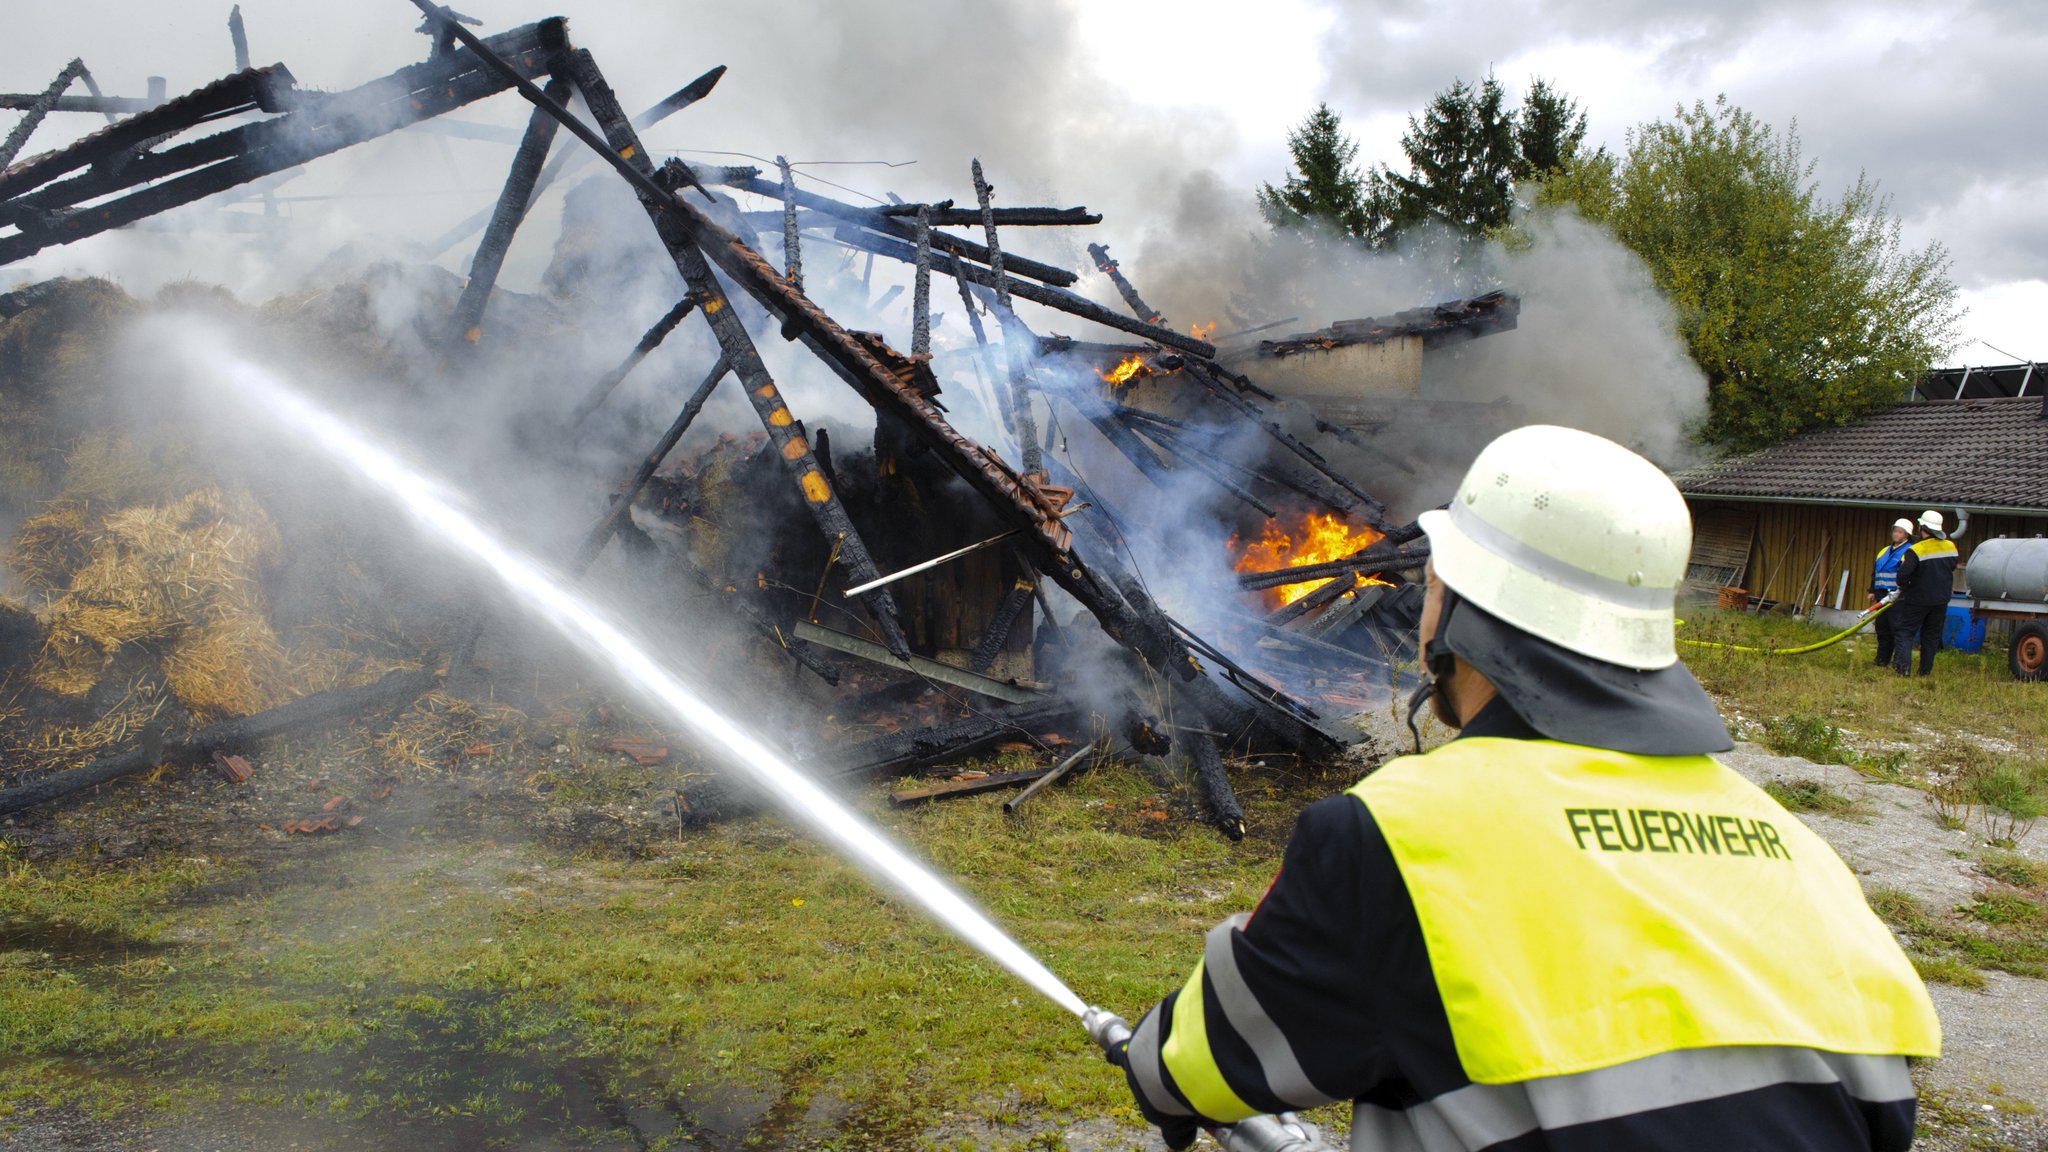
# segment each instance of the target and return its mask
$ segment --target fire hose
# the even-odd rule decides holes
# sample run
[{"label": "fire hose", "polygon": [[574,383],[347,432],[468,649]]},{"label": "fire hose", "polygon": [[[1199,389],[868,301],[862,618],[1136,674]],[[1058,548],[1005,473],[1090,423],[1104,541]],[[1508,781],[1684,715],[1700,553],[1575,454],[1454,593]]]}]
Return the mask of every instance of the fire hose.
[{"label": "fire hose", "polygon": [[[1226,1152],[1339,1152],[1323,1140],[1317,1127],[1289,1112],[1274,1116],[1254,1116],[1234,1123],[1207,1128],[1211,1136]],[[1100,1007],[1089,1007],[1081,1019],[1090,1037],[1104,1052],[1110,1063],[1122,1067],[1126,1059],[1126,1048],[1133,1032],[1125,1020]]]},{"label": "fire hose", "polygon": [[1809,653],[1837,644],[1856,632],[1885,612],[1893,604],[1899,593],[1894,590],[1876,605],[1864,611],[1849,628],[1818,642],[1793,648],[1767,648],[1696,640],[1682,639],[1678,642],[1690,646],[1768,655],[1789,655]]}]

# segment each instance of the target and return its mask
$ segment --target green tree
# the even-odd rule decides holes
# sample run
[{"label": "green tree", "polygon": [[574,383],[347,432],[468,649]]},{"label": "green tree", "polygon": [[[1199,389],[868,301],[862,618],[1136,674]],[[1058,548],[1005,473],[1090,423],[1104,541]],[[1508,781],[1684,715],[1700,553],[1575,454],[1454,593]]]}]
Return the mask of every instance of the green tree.
[{"label": "green tree", "polygon": [[1264,217],[1276,228],[1297,227],[1315,219],[1347,235],[1361,238],[1373,229],[1364,176],[1355,168],[1358,144],[1342,130],[1341,117],[1322,102],[1289,137],[1288,146],[1296,170],[1278,190],[1268,182],[1259,189],[1258,202]]},{"label": "green tree", "polygon": [[1517,180],[1540,180],[1560,170],[1575,157],[1587,131],[1587,117],[1574,100],[1553,88],[1540,77],[1532,81],[1517,117],[1515,128],[1519,163],[1514,175]]},{"label": "green tree", "polygon": [[1539,194],[1539,204],[1573,203],[1582,216],[1609,224],[1620,241],[1640,255],[1677,310],[1682,334],[1710,383],[1710,414],[1702,438],[1739,449],[1774,443],[1809,427],[1844,423],[1896,403],[1935,359],[1952,349],[1958,313],[1947,253],[1938,242],[1907,250],[1888,199],[1863,175],[1835,201],[1820,195],[1795,130],[1780,134],[1721,97],[1632,130],[1620,158],[1601,151],[1569,161]]},{"label": "green tree", "polygon": [[1384,226],[1368,238],[1383,245],[1401,232],[1427,222],[1442,224],[1458,235],[1483,235],[1509,226],[1516,206],[1516,188],[1521,182],[1537,180],[1566,164],[1576,152],[1586,132],[1586,119],[1576,102],[1537,78],[1519,108],[1509,108],[1502,84],[1490,75],[1475,87],[1458,80],[1434,98],[1418,117],[1411,116],[1401,146],[1410,170],[1403,174],[1381,165],[1368,178],[1371,205]]}]

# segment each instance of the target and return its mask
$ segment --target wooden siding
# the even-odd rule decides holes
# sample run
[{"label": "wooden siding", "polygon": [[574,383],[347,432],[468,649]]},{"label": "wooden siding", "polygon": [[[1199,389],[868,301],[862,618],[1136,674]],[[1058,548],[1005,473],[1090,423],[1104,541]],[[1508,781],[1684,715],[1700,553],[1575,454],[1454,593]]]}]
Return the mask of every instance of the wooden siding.
[{"label": "wooden siding", "polygon": [[[1688,499],[1696,522],[1724,522],[1735,509],[1755,513],[1756,536],[1741,583],[1752,595],[1775,601],[1791,601],[1805,591],[1800,603],[1835,606],[1847,572],[1841,607],[1861,609],[1877,553],[1888,544],[1891,523],[1900,518],[1916,519],[1921,509],[1886,510],[1852,506]],[[1957,544],[1965,563],[1977,542],[1999,536],[2034,536],[2048,534],[2048,517],[1972,514],[1966,535]],[[1953,519],[1953,510],[1941,509],[1945,517]]]}]

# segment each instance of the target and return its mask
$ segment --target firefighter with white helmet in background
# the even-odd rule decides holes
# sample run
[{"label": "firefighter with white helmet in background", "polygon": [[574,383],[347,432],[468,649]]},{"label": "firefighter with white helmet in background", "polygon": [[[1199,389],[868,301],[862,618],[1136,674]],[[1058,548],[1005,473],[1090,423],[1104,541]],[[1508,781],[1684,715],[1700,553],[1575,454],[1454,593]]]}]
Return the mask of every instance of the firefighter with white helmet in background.
[{"label": "firefighter with white helmet in background", "polygon": [[1938,1056],[1939,1029],[1924,986],[1835,853],[1762,791],[1709,757],[1732,744],[1711,700],[1675,656],[1674,598],[1690,552],[1690,518],[1676,488],[1653,463],[1587,432],[1536,425],[1504,434],[1480,453],[1448,507],[1422,516],[1433,558],[1420,634],[1430,675],[1415,697],[1461,735],[1424,755],[1404,756],[1302,813],[1273,885],[1256,909],[1212,929],[1187,984],[1140,1020],[1120,1058],[1140,1107],[1173,1147],[1185,1147],[1200,1126],[1352,1100],[1354,1149],[1703,1149],[1906,1150],[1912,1139],[1916,1101],[1905,1058]]},{"label": "firefighter with white helmet in background", "polygon": [[[1912,520],[1900,518],[1891,526],[1890,543],[1878,553],[1874,562],[1872,581],[1868,590],[1866,609],[1874,608],[1883,600],[1898,590],[1897,574],[1899,566],[1911,543],[1914,527]],[[1874,663],[1880,666],[1891,665],[1894,642],[1890,619],[1877,622],[1873,629],[1877,639]]]},{"label": "firefighter with white helmet in background", "polygon": [[1943,516],[1937,511],[1927,510],[1920,517],[1916,538],[1901,559],[1897,576],[1899,598],[1890,609],[1892,639],[1891,666],[1900,677],[1910,674],[1916,639],[1920,650],[1918,671],[1922,677],[1932,673],[1935,654],[1941,646],[1942,632],[1953,591],[1955,569],[1959,561],[1958,549],[1945,533]]}]

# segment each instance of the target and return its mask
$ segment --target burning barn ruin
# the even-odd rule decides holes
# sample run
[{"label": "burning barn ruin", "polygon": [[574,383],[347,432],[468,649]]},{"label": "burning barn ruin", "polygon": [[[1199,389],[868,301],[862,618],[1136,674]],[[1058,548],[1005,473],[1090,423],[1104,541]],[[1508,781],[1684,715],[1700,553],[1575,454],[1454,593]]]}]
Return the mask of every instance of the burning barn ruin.
[{"label": "burning barn ruin", "polygon": [[[344,92],[302,90],[285,66],[249,67],[177,98],[68,95],[89,73],[75,60],[41,93],[0,99],[25,111],[7,160],[51,112],[106,112],[101,131],[0,170],[0,263],[232,196],[259,198],[306,163],[511,90],[533,104],[497,200],[426,247],[442,252],[480,233],[464,279],[424,279],[411,364],[385,364],[388,348],[349,353],[413,381],[477,379],[539,357],[584,315],[618,306],[603,283],[628,275],[671,294],[616,363],[559,388],[495,449],[503,454],[600,459],[615,471],[601,483],[535,466],[588,513],[581,535],[552,542],[565,573],[612,569],[654,604],[688,591],[749,646],[745,659],[670,648],[671,659],[740,679],[761,662],[806,685],[790,745],[821,774],[912,773],[1012,741],[1071,767],[1070,734],[1186,764],[1223,833],[1244,830],[1227,764],[1254,751],[1327,759],[1363,736],[1345,717],[1386,701],[1411,653],[1426,543],[1381,487],[1405,465],[1386,449],[1404,426],[1463,418],[1424,384],[1435,350],[1515,328],[1520,302],[1507,290],[1291,334],[1292,317],[1219,333],[1213,320],[1161,316],[1101,242],[1088,250],[1125,309],[1079,294],[1082,273],[1021,255],[1033,230],[1102,225],[1086,209],[1000,205],[978,161],[952,201],[860,205],[810,186],[792,167],[715,167],[650,156],[642,132],[715,96],[718,68],[633,116],[559,17],[482,37],[446,8],[428,10],[429,58]],[[1,813],[163,763],[229,756],[262,736],[436,693],[450,701],[491,697],[493,614],[443,589],[432,612],[407,612],[394,575],[371,570],[355,596],[279,589],[279,533],[308,535],[309,502],[268,509],[204,458],[156,458],[98,428],[116,402],[96,390],[85,346],[132,317],[116,289],[89,282],[43,282],[0,295],[13,475],[0,498],[20,520],[6,562],[25,600],[0,601],[0,738],[12,741]],[[560,298],[544,309],[496,287],[510,245],[540,193],[587,168],[548,272]],[[692,325],[710,337],[659,431],[608,415],[638,367]],[[346,343],[375,286],[358,283],[262,310],[272,330]],[[763,352],[792,341],[871,413],[872,426],[804,408]],[[897,315],[865,292],[877,259],[910,269],[907,330],[866,330]],[[714,776],[678,794],[678,815],[705,820],[746,807],[749,797]],[[862,267],[855,321],[824,305]],[[330,618],[341,600],[382,613],[376,628]],[[52,716],[89,735],[52,741]],[[351,557],[322,572],[378,567]]]}]

